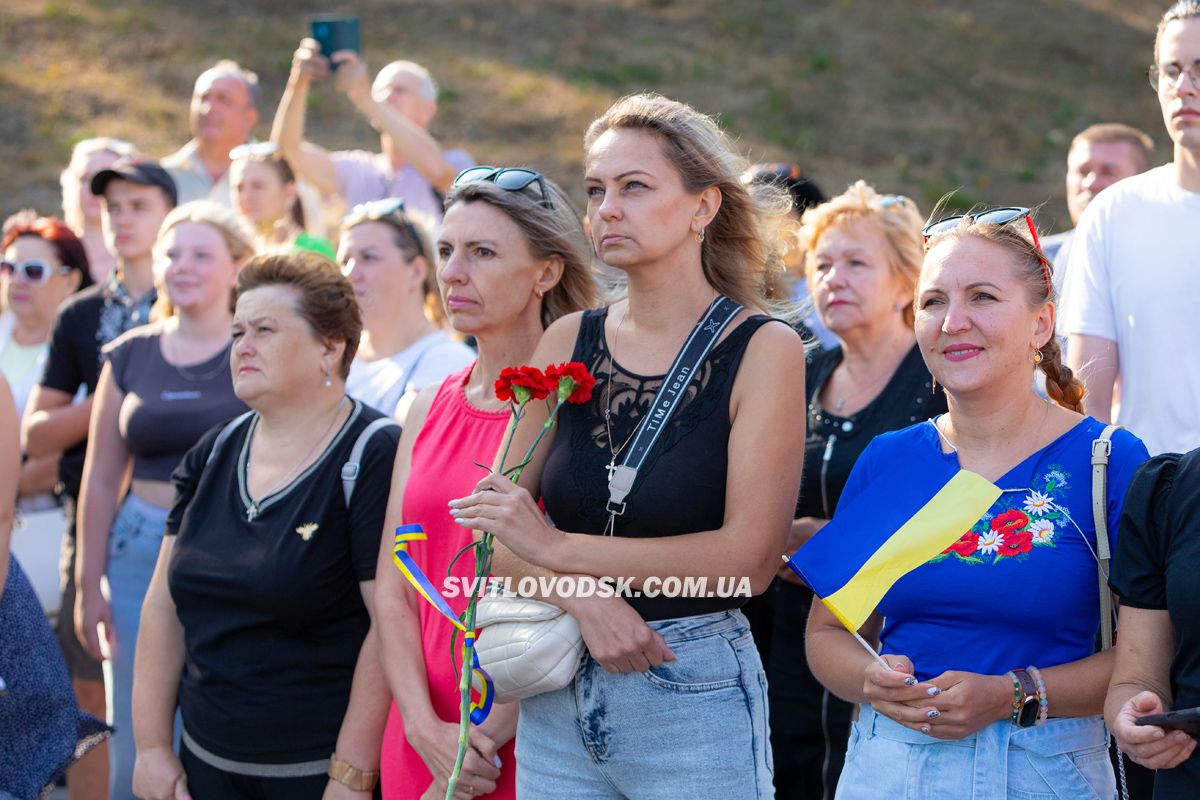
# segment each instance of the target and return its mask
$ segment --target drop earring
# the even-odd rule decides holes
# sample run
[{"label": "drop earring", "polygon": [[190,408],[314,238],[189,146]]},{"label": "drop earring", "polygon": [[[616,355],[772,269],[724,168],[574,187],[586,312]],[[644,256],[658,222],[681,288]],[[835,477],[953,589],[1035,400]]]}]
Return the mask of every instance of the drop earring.
[{"label": "drop earring", "polygon": [[696,234],[696,239],[698,243],[703,243],[705,239],[705,233],[703,228],[698,232]]},{"label": "drop earring", "polygon": [[332,388],[332,383],[329,371],[326,369],[323,385],[326,388]]},{"label": "drop earring", "polygon": [[1036,365],[1040,365],[1044,358],[1042,353],[1039,349],[1034,351],[1032,358],[1033,363]]}]

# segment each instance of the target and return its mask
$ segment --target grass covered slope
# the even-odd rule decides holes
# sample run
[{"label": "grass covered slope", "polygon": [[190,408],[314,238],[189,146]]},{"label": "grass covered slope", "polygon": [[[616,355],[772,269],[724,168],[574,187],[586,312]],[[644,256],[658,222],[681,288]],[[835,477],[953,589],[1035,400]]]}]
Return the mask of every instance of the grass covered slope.
[{"label": "grass covered slope", "polygon": [[[1047,205],[1040,222],[1048,229],[1067,227],[1062,181],[1066,147],[1075,132],[1096,121],[1121,121],[1141,127],[1157,140],[1160,163],[1171,156],[1156,101],[1146,79],[1155,25],[1168,0],[877,1],[715,0],[362,0],[355,4],[243,0],[117,2],[112,0],[2,0],[0,15],[0,160],[4,184],[0,213],[28,206],[59,213],[58,175],[75,140],[96,134],[127,137],[152,156],[163,156],[187,140],[187,102],[195,75],[218,58],[232,58],[259,72],[264,100],[257,135],[265,137],[296,46],[313,14],[335,11],[361,14],[365,57],[373,70],[397,57],[427,64],[442,86],[441,112],[432,129],[445,146],[466,147],[482,164],[533,165],[563,183],[580,200],[581,136],[588,122],[614,98],[632,91],[654,89],[717,115],[755,160],[799,160],[828,193],[859,177],[914,198],[926,213],[941,194],[957,189],[959,203]],[[316,87],[310,100],[308,135],[323,146],[375,148],[377,136],[330,84]]]}]

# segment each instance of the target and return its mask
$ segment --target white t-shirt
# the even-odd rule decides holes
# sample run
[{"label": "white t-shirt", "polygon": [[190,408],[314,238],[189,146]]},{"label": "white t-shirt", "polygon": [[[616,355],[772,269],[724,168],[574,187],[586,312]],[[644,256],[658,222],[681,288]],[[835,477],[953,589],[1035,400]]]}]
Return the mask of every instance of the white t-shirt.
[{"label": "white t-shirt", "polygon": [[466,345],[451,338],[445,331],[434,331],[393,356],[368,362],[354,359],[346,383],[346,394],[402,422],[412,397],[426,386],[441,382],[445,377],[462,369],[475,360],[477,354]]},{"label": "white t-shirt", "polygon": [[1142,439],[1152,455],[1165,452],[1185,452],[1200,446],[1200,249],[1200,193],[1187,192],[1175,182],[1173,166],[1169,164],[1123,180],[1106,189],[1086,209],[1079,222],[1069,256],[1060,329],[1062,333],[1095,336],[1117,343],[1120,375],[1120,406],[1116,422]]}]

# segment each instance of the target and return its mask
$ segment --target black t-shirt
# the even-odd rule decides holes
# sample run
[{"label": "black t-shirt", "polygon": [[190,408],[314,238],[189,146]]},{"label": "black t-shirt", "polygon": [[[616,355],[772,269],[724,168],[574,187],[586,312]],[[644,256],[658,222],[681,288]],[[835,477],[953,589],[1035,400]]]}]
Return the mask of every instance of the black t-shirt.
[{"label": "black t-shirt", "polygon": [[354,400],[351,414],[320,458],[289,485],[259,500],[254,518],[245,485],[249,440],[258,417],[243,421],[206,464],[222,425],[209,432],[186,455],[173,477],[178,495],[167,521],[167,535],[177,535],[168,573],[169,586],[184,633],[186,657],[178,698],[185,730],[201,747],[219,756],[240,762],[292,764],[329,757],[348,704],[353,672],[370,623],[358,583],[374,579],[399,432],[396,426],[375,432],[365,450],[349,510],[344,501],[341,472],[361,431],[382,414]]},{"label": "black t-shirt", "polygon": [[[95,393],[101,368],[101,348],[131,328],[146,324],[157,293],[153,290],[135,301],[114,276],[104,282],[79,292],[64,303],[57,313],[41,385],[74,396],[82,386],[89,396]],[[64,451],[59,467],[59,478],[67,495],[75,498],[79,496],[87,439]],[[74,519],[69,524],[73,532]]]},{"label": "black t-shirt", "polygon": [[[1200,584],[1195,577],[1200,565],[1200,449],[1184,455],[1168,454],[1154,457],[1140,466],[1131,483],[1122,510],[1117,547],[1112,563],[1110,586],[1125,606],[1166,611],[1174,628],[1175,650],[1170,669],[1170,683],[1174,709],[1200,707]],[[1156,772],[1154,800],[1192,800],[1200,795],[1200,753],[1196,753],[1176,768]]]},{"label": "black t-shirt", "polygon": [[[731,330],[711,351],[688,385],[685,396],[645,460],[613,530],[614,536],[669,536],[714,530],[724,525],[730,423],[729,408],[733,383],[751,336],[771,319],[753,315]],[[559,412],[559,430],[547,455],[541,486],[547,512],[561,530],[602,535],[607,524],[608,476],[606,468],[615,447],[624,455],[623,443],[627,443],[666,377],[630,374],[610,355],[603,329],[607,308],[583,314],[572,360],[585,363],[597,381],[589,403],[567,405]],[[741,607],[746,597],[641,597],[629,598],[630,605],[648,621],[711,613]],[[610,442],[603,412],[610,393],[612,409]],[[711,584],[706,591],[718,593]],[[737,588],[735,580],[728,593]]]}]

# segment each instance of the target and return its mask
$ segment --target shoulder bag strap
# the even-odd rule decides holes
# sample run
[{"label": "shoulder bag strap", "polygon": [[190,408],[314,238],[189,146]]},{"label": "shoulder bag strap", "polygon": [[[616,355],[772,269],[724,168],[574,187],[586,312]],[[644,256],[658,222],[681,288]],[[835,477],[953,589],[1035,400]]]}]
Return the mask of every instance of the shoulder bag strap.
[{"label": "shoulder bag strap", "polygon": [[227,423],[217,436],[205,462],[206,467],[213,460],[224,444],[231,436],[238,426],[255,413],[254,411],[247,411]]},{"label": "shoulder bag strap", "polygon": [[685,395],[687,386],[725,329],[742,310],[742,306],[720,295],[709,307],[684,343],[639,426],[633,440],[620,465],[615,468],[609,479],[609,499],[607,507],[611,519],[624,513],[625,499],[632,490],[638,471]]},{"label": "shoulder bag strap", "polygon": [[341,476],[344,498],[347,509],[349,509],[354,487],[361,470],[361,460],[371,436],[381,429],[393,427],[400,428],[399,424],[393,419],[389,417],[381,417],[367,425],[357,438],[353,446],[348,460],[341,469]]},{"label": "shoulder bag strap", "polygon": [[1111,558],[1108,531],[1106,506],[1107,502],[1106,479],[1108,462],[1112,447],[1111,438],[1118,426],[1108,425],[1092,444],[1092,507],[1096,536],[1102,649],[1111,649],[1113,638],[1113,622],[1112,595],[1108,585],[1109,565]]}]

